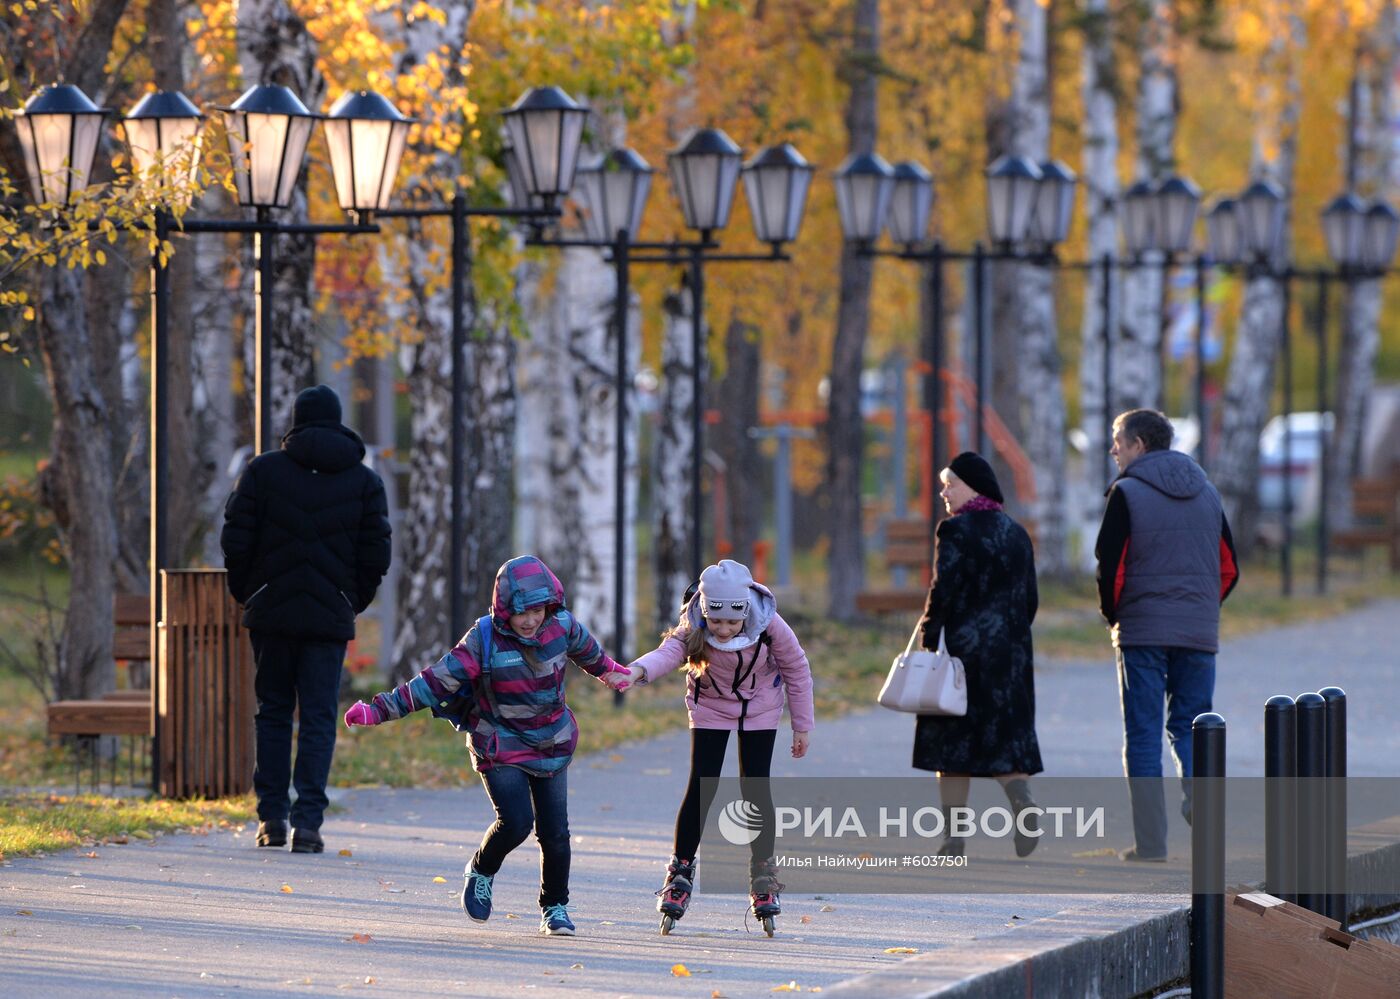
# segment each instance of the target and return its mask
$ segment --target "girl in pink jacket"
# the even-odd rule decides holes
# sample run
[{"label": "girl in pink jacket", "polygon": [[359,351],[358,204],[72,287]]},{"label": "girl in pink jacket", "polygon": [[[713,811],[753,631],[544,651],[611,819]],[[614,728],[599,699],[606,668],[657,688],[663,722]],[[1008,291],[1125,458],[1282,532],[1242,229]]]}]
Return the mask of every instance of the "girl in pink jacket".
[{"label": "girl in pink jacket", "polygon": [[771,936],[780,905],[774,863],[775,817],[768,777],[785,695],[793,729],[791,753],[795,759],[805,756],[814,720],[812,676],[806,655],[791,628],[777,612],[773,593],[754,581],[748,567],[727,558],[703,570],[697,590],[682,608],[678,625],[666,633],[660,646],[630,665],[632,681],[647,684],[684,666],[686,674],[686,702],[692,739],[691,765],[687,789],[676,819],[674,848],[663,887],[658,893],[663,935],[685,914],[693,890],[697,851],[731,732],[737,733],[742,797],[759,808],[760,832],[751,845],[751,910]]}]

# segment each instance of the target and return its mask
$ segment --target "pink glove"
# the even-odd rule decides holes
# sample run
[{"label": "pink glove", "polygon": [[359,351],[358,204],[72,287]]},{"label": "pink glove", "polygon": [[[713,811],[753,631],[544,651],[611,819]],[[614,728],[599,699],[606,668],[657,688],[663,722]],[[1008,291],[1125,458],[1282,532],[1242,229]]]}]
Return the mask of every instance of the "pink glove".
[{"label": "pink glove", "polygon": [[348,728],[359,726],[372,726],[380,724],[385,720],[376,706],[362,701],[358,701],[346,711],[344,718],[345,723]]}]

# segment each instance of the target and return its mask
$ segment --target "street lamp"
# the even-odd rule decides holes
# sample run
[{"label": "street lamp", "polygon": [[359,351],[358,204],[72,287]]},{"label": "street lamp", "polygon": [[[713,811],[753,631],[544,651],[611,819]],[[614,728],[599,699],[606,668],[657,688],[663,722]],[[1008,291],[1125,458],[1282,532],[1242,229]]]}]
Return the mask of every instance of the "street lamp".
[{"label": "street lamp", "polygon": [[1389,268],[1397,250],[1397,237],[1400,233],[1400,215],[1386,203],[1378,200],[1367,209],[1363,234],[1361,263],[1369,272],[1380,273]]},{"label": "street lamp", "polygon": [[16,112],[17,129],[34,200],[37,206],[52,205],[63,208],[85,189],[89,181],[103,122],[110,110],[98,107],[77,87],[70,84],[58,84],[45,87],[30,97],[23,108]]},{"label": "street lamp", "polygon": [[1036,204],[1042,175],[1039,167],[1027,157],[1006,155],[997,159],[986,171],[988,220],[991,237],[996,244],[1006,247],[1024,242],[1028,234]]},{"label": "street lamp", "polygon": [[877,241],[884,226],[894,190],[895,171],[883,158],[874,152],[850,155],[835,173],[835,189],[841,227],[847,240],[868,244]]},{"label": "street lamp", "polygon": [[1238,218],[1240,226],[1242,249],[1258,262],[1268,262],[1279,249],[1283,232],[1285,205],[1283,193],[1273,183],[1261,179],[1252,183],[1239,198]]},{"label": "street lamp", "polygon": [[250,87],[231,107],[219,109],[224,112],[239,205],[260,209],[285,208],[290,205],[313,125],[318,116],[311,113],[297,96],[284,86],[267,84]]},{"label": "street lamp", "polygon": [[1039,164],[1041,178],[1036,190],[1035,203],[1032,213],[1028,235],[1029,239],[1043,247],[1048,248],[1063,242],[1067,236],[1072,220],[1077,178],[1074,172],[1061,161],[1052,160]]},{"label": "street lamp", "polygon": [[891,240],[903,246],[912,246],[923,241],[927,237],[933,199],[932,175],[920,164],[913,161],[903,161],[894,165],[893,187],[886,221]]},{"label": "street lamp", "polygon": [[1123,196],[1123,220],[1122,224],[1124,241],[1128,254],[1137,259],[1154,248],[1156,219],[1152,185],[1147,180],[1140,180],[1131,185]]},{"label": "street lamp", "polygon": [[514,151],[528,192],[543,199],[546,207],[568,194],[572,187],[577,166],[584,124],[589,112],[557,86],[535,87],[522,95],[512,107],[503,113],[511,147]]},{"label": "street lamp", "polygon": [[742,161],[742,151],[723,131],[713,128],[704,128],[695,131],[675,150],[668,154],[668,164],[673,190],[679,201],[687,227],[700,233],[702,241],[708,241],[711,233],[727,227]]},{"label": "street lamp", "polygon": [[636,238],[651,185],[654,169],[630,147],[613,150],[594,163],[578,169],[576,176],[576,198],[580,204],[586,236],[592,241],[611,244],[620,231],[626,231],[630,240]]},{"label": "street lamp", "polygon": [[[135,168],[141,174],[148,177],[178,169],[182,176],[176,178],[186,183],[186,193],[193,184],[199,163],[201,148],[199,132],[204,115],[179,91],[161,91],[146,94],[122,121]],[[188,203],[187,193],[182,199]]]},{"label": "street lamp", "polygon": [[1192,236],[1201,198],[1201,191],[1189,179],[1174,175],[1162,181],[1152,193],[1153,212],[1152,239],[1155,248],[1170,257],[1189,251],[1192,245]]},{"label": "street lamp", "polygon": [[802,222],[813,170],[811,166],[791,144],[786,142],[761,149],[742,169],[745,192],[756,237],[759,241],[773,245],[775,253],[782,243],[795,241]]},{"label": "street lamp", "polygon": [[1227,266],[1237,264],[1242,258],[1242,240],[1238,200],[1228,197],[1223,197],[1216,200],[1206,217],[1208,255],[1214,263]]},{"label": "street lamp", "polygon": [[1343,271],[1352,271],[1362,265],[1363,237],[1366,224],[1366,204],[1352,192],[1346,192],[1332,200],[1322,213],[1321,220],[1328,253],[1335,265]]},{"label": "street lamp", "polygon": [[374,212],[388,207],[412,120],[404,116],[387,99],[372,91],[346,92],[333,106],[324,126],[339,206],[354,218],[367,221]]}]

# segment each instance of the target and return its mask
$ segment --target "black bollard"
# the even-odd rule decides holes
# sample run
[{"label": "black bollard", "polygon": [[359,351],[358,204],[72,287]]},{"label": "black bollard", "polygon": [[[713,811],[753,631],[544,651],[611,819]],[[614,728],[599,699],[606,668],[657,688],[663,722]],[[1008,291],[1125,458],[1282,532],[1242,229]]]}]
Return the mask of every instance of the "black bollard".
[{"label": "black bollard", "polygon": [[1326,902],[1326,792],[1325,788],[1326,764],[1326,702],[1319,694],[1310,692],[1296,698],[1297,728],[1298,820],[1297,848],[1298,852],[1297,904],[1322,915]]},{"label": "black bollard", "polygon": [[1346,874],[1347,852],[1347,798],[1346,693],[1340,687],[1328,686],[1317,692],[1326,702],[1326,745],[1325,758],[1326,833],[1325,866],[1327,899],[1324,914],[1338,922],[1342,930],[1346,931],[1349,917]]},{"label": "black bollard", "polygon": [[1225,830],[1225,781],[1226,723],[1218,713],[1204,713],[1194,718],[1192,736],[1193,766],[1192,880],[1192,910],[1190,924],[1190,986],[1193,999],[1220,999],[1224,996]]},{"label": "black bollard", "polygon": [[1265,846],[1265,887],[1270,894],[1286,901],[1296,901],[1297,845],[1297,761],[1296,709],[1294,699],[1286,695],[1276,695],[1267,701],[1265,707],[1265,809],[1266,813]]}]

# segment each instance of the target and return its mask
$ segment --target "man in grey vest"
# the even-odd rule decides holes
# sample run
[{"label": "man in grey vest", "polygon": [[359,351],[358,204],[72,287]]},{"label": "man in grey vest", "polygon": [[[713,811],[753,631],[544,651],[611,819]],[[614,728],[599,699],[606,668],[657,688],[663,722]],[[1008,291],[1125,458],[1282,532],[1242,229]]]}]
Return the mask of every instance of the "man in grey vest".
[{"label": "man in grey vest", "polygon": [[1119,854],[1127,861],[1166,861],[1167,821],[1163,783],[1161,740],[1163,721],[1183,785],[1182,816],[1191,821],[1192,721],[1199,713],[1212,711],[1220,606],[1240,578],[1234,545],[1218,492],[1192,457],[1170,449],[1174,430],[1164,414],[1139,408],[1119,415],[1114,422],[1111,453],[1121,473],[1108,489],[1106,509],[1095,548],[1100,609],[1109,624],[1116,655],[1125,734],[1124,763],[1132,806],[1135,845]]}]

